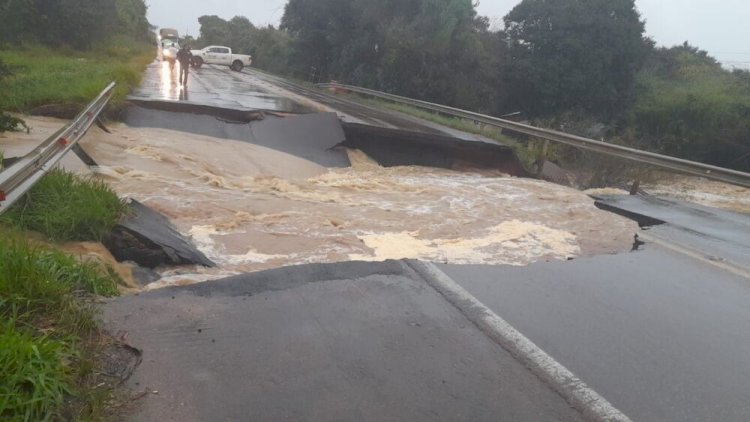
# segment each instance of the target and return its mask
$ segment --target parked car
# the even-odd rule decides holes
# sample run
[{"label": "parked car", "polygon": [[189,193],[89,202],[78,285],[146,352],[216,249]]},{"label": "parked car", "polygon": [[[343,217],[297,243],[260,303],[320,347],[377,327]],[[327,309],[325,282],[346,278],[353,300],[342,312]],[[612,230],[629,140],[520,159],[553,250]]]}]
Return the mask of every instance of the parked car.
[{"label": "parked car", "polygon": [[193,55],[193,59],[192,63],[195,68],[200,68],[204,63],[209,64],[225,65],[230,67],[233,71],[240,71],[246,66],[251,66],[252,62],[252,57],[249,55],[233,54],[231,48],[223,46],[208,46],[201,50],[195,50],[191,51]]}]

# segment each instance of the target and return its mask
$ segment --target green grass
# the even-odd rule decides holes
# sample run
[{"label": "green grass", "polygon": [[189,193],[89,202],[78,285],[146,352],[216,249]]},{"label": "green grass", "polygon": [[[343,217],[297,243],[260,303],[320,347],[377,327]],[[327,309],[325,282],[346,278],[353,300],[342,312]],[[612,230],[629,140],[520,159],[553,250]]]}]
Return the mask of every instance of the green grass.
[{"label": "green grass", "polygon": [[[103,265],[91,263],[78,263],[73,257],[29,243],[20,233],[7,230],[0,230],[0,375],[0,420],[19,421],[62,420],[64,415],[77,414],[83,418],[100,413],[101,401],[97,399],[99,393],[86,382],[91,379],[92,361],[96,352],[97,325],[96,310],[90,301],[83,299],[88,294],[112,296],[117,294],[116,280]],[[69,403],[76,403],[73,409]]]},{"label": "green grass", "polygon": [[11,317],[32,325],[45,325],[46,318],[52,318],[57,324],[64,323],[67,333],[84,333],[92,327],[91,312],[85,307],[79,306],[75,299],[76,294],[89,293],[106,296],[116,295],[118,291],[116,286],[117,282],[106,266],[94,262],[80,263],[70,255],[43,247],[33,245],[12,230],[0,229],[3,238],[0,241],[0,316]]},{"label": "green grass", "polygon": [[71,371],[64,362],[72,360],[73,356],[69,346],[64,342],[53,340],[43,336],[38,338],[17,330],[11,322],[0,323],[0,371],[3,375],[3,379],[0,383],[0,417],[4,420],[35,421],[48,420],[63,401],[65,396],[73,393]]},{"label": "green grass", "polygon": [[23,229],[40,232],[53,241],[91,240],[98,241],[112,229],[127,208],[110,187],[100,180],[93,177],[81,177],[66,171],[57,169],[52,171],[39,181],[28,193],[0,218],[0,223]]},{"label": "green grass", "polygon": [[[82,240],[100,240],[116,223],[125,210],[125,205],[107,185],[95,178],[83,178],[61,170],[53,170],[10,210],[0,217],[0,420],[21,421],[69,420],[76,421],[102,420],[109,413],[115,387],[113,381],[98,374],[99,358],[106,337],[99,331],[96,308],[91,299],[92,295],[117,296],[119,278],[109,266],[95,262],[81,263],[71,256],[31,242],[20,230],[35,230],[55,241]],[[37,46],[25,46],[11,50],[0,50],[0,60],[6,63],[12,75],[0,78],[0,110],[22,112],[47,104],[87,104],[113,79],[118,85],[109,110],[117,110],[130,90],[139,83],[144,69],[154,58],[153,46],[116,38],[89,51],[55,50]],[[6,120],[0,123],[10,128],[20,128],[16,120]]]},{"label": "green grass", "polygon": [[114,108],[119,107],[130,90],[139,84],[145,67],[155,58],[154,46],[122,39],[99,46],[88,52],[82,52],[70,49],[55,50],[39,46],[25,46],[11,50],[0,50],[0,59],[7,64],[13,75],[0,79],[0,110],[19,112],[25,112],[39,106],[51,104],[87,104],[112,81],[116,81],[118,85],[111,103]]}]

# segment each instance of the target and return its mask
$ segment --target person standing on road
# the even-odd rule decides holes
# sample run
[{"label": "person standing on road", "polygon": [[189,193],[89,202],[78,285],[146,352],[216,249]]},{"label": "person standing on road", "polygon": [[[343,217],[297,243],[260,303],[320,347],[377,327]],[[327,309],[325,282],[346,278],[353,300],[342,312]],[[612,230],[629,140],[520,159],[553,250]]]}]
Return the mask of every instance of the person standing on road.
[{"label": "person standing on road", "polygon": [[189,45],[185,45],[177,54],[177,59],[180,63],[180,84],[187,88],[189,67],[191,62],[192,56]]},{"label": "person standing on road", "polygon": [[170,71],[173,71],[175,66],[176,58],[177,54],[179,53],[179,49],[174,45],[176,44],[172,44],[167,48],[167,52],[166,57],[169,63],[170,69]]}]

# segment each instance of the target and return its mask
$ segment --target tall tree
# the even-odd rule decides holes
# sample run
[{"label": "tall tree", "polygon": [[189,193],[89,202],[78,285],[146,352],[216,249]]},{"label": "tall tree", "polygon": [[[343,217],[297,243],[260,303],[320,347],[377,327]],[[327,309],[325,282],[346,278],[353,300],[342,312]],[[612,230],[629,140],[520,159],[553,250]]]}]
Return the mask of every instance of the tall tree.
[{"label": "tall tree", "polygon": [[326,77],[453,105],[490,111],[494,105],[502,51],[499,45],[500,39],[489,34],[486,20],[478,17],[471,0],[290,0],[286,7],[281,28],[287,30],[294,40],[294,62],[303,69],[315,67]]},{"label": "tall tree", "polygon": [[630,118],[630,126],[634,128],[633,143],[644,148],[681,157],[735,168],[745,171],[750,170],[750,74],[746,71],[727,71],[706,52],[685,43],[681,46],[655,49],[637,76],[637,96]]},{"label": "tall tree", "polygon": [[96,42],[121,34],[143,39],[148,36],[148,22],[146,18],[146,6],[142,0],[6,0],[0,2],[0,43],[35,42],[53,46],[66,45],[81,49],[86,49]]},{"label": "tall tree", "polygon": [[147,7],[144,0],[116,0],[116,6],[119,25],[119,31],[130,36],[141,39],[145,39],[151,37],[149,29],[150,24],[147,19]]},{"label": "tall tree", "polygon": [[632,87],[635,74],[651,48],[651,41],[644,38],[644,26],[633,0],[524,0],[505,17],[505,28],[511,47],[512,63],[510,71],[510,83],[513,87],[513,100],[531,113],[541,114],[576,108],[589,112],[610,115],[624,104]]},{"label": "tall tree", "polygon": [[251,54],[254,48],[254,41],[256,28],[246,17],[236,16],[227,22],[228,40],[229,46],[236,52],[242,54]]},{"label": "tall tree", "polygon": [[200,44],[204,45],[223,44],[227,44],[229,40],[229,26],[227,21],[215,15],[205,15],[198,18],[198,20],[201,26],[200,31]]}]

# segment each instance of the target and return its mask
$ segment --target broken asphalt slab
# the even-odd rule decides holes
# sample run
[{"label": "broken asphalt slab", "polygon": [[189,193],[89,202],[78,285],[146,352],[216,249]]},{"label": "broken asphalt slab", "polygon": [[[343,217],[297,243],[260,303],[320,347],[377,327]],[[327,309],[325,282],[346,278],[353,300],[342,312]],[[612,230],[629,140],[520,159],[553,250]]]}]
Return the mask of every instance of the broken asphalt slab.
[{"label": "broken asphalt slab", "polygon": [[750,216],[679,200],[648,196],[635,196],[621,195],[596,197],[596,205],[603,209],[620,214],[637,221],[643,226],[649,226],[646,234],[667,244],[678,246],[692,251],[706,259],[730,265],[750,273]]},{"label": "broken asphalt slab", "polygon": [[530,177],[512,148],[492,142],[469,141],[439,134],[432,134],[354,124],[342,124],[334,113],[320,113],[280,117],[268,115],[261,119],[252,121],[229,122],[214,115],[204,114],[198,108],[194,114],[130,106],[125,113],[125,123],[133,127],[146,127],[167,129],[220,138],[238,140],[284,152],[313,162],[326,167],[349,167],[350,163],[346,154],[339,146],[361,150],[384,167],[415,165],[454,169],[469,168],[494,169],[519,177]]},{"label": "broken asphalt slab", "polygon": [[110,233],[103,239],[103,243],[116,259],[121,262],[130,261],[147,268],[154,268],[164,265],[199,265],[213,268],[215,264],[211,261],[176,230],[166,217],[135,200],[130,199],[126,214]]},{"label": "broken asphalt slab", "polygon": [[550,388],[488,337],[401,260],[381,263],[316,264],[278,269],[190,286],[171,288],[116,299],[105,305],[104,316],[107,329],[114,333],[127,332],[130,344],[143,350],[143,362],[128,382],[130,389],[159,391],[143,399],[129,419],[139,421],[274,420],[409,421],[455,420],[580,421],[581,416]]},{"label": "broken asphalt slab", "polygon": [[326,167],[348,167],[350,163],[345,152],[333,148],[345,140],[345,135],[337,116],[333,113],[320,113],[280,117],[268,116],[261,120],[233,123],[222,120],[210,115],[148,109],[132,105],[124,112],[124,122],[131,127],[145,127],[166,129],[219,138],[238,140],[284,152],[313,162]]},{"label": "broken asphalt slab", "polygon": [[416,165],[452,169],[464,167],[477,168],[491,168],[519,177],[527,177],[531,176],[525,169],[512,148],[493,142],[470,141],[440,134],[431,134],[395,129],[390,129],[361,124],[343,123],[343,129],[347,139],[342,145],[349,148],[361,150],[383,167]]}]

